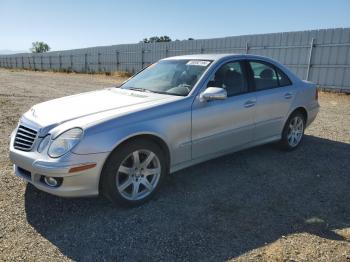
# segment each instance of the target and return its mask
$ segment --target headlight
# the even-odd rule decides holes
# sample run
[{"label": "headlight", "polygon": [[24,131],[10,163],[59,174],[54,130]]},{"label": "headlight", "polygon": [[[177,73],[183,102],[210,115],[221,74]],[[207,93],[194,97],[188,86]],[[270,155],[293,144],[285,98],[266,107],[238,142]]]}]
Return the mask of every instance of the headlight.
[{"label": "headlight", "polygon": [[52,136],[48,135],[42,139],[38,147],[37,151],[40,153],[42,153],[45,148],[46,148],[49,143],[51,139],[51,137]]},{"label": "headlight", "polygon": [[61,134],[56,138],[53,140],[50,146],[48,151],[48,155],[53,158],[55,158],[59,157],[63,155],[69,151],[76,145],[77,145],[80,140],[83,133],[83,130],[79,128],[73,128]]}]

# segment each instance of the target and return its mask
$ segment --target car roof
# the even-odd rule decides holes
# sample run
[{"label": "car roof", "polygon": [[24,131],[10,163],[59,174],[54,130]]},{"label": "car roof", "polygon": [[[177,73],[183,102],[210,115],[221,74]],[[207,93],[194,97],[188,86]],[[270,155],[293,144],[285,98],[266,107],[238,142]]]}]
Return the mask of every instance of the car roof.
[{"label": "car roof", "polygon": [[284,71],[292,81],[292,82],[301,81],[291,70],[282,64],[275,60],[268,57],[258,55],[248,54],[237,54],[233,53],[229,54],[225,53],[227,54],[198,54],[186,55],[170,57],[162,59],[163,60],[178,60],[182,59],[199,60],[212,60],[213,62],[212,64],[220,63],[220,61],[228,59],[255,59],[264,61],[272,63],[280,69]]},{"label": "car roof", "polygon": [[237,54],[234,53],[230,54],[199,54],[185,55],[170,57],[162,59],[163,60],[171,60],[188,59],[192,59],[211,60],[215,61],[220,60],[224,58],[248,58],[252,59],[256,58],[258,59],[271,60],[268,58],[263,56],[247,54]]}]

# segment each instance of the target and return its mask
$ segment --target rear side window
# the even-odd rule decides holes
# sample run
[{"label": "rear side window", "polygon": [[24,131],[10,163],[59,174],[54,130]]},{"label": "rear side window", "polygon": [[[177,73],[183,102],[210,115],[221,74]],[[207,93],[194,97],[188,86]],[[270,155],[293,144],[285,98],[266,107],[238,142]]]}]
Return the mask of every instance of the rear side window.
[{"label": "rear side window", "polygon": [[277,74],[279,83],[279,86],[284,87],[282,86],[287,86],[292,84],[290,80],[286,74],[281,71],[281,70],[276,67]]},{"label": "rear side window", "polygon": [[253,78],[254,84],[255,82],[255,87],[257,91],[274,88],[279,86],[278,81],[279,81],[276,74],[274,67],[264,63],[252,61],[249,63],[252,70]]}]

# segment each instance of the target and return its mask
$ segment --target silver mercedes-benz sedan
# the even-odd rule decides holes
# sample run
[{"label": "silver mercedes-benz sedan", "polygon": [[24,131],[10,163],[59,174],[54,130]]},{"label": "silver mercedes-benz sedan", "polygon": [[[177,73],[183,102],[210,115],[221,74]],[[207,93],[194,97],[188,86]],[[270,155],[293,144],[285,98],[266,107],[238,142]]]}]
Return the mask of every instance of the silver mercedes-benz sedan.
[{"label": "silver mercedes-benz sedan", "polygon": [[287,68],[274,60],[264,57],[252,55],[214,54],[205,54],[173,57],[160,60],[127,80],[118,88],[112,88],[60,98],[35,105],[22,116],[17,127],[11,135],[10,154],[16,174],[39,189],[55,195],[67,197],[90,196],[102,194],[114,202],[124,205],[137,205],[150,199],[158,190],[167,174],[209,159],[247,148],[279,140],[280,145],[287,150],[294,150],[302,140],[305,128],[315,119],[319,109],[317,89],[315,84],[301,80]]}]

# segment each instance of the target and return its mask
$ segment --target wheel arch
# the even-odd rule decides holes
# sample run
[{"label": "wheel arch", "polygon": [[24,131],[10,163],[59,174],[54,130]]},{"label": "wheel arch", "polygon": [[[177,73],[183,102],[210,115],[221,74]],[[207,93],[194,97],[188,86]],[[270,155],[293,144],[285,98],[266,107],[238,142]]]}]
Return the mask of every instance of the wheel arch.
[{"label": "wheel arch", "polygon": [[292,114],[296,113],[294,112],[298,112],[302,113],[305,119],[305,124],[306,124],[308,119],[308,115],[307,111],[305,107],[299,106],[300,107],[296,107],[289,115],[287,119],[288,120]]},{"label": "wheel arch", "polygon": [[281,136],[283,136],[283,133],[286,127],[286,125],[288,122],[288,121],[292,115],[296,112],[298,112],[302,113],[305,119],[305,124],[306,126],[308,116],[307,111],[305,108],[305,107],[300,106],[298,107],[297,107],[292,110],[291,111],[288,115],[288,116],[285,121],[282,129]]},{"label": "wheel arch", "polygon": [[163,138],[154,134],[150,133],[140,133],[138,134],[134,134],[120,141],[119,142],[113,149],[109,154],[105,160],[100,174],[99,181],[99,192],[101,192],[101,187],[102,181],[101,176],[103,172],[106,163],[109,159],[112,153],[122,146],[135,140],[140,139],[150,140],[159,146],[164,153],[166,157],[166,163],[167,173],[169,173],[171,161],[171,158],[170,149],[168,145]]}]

